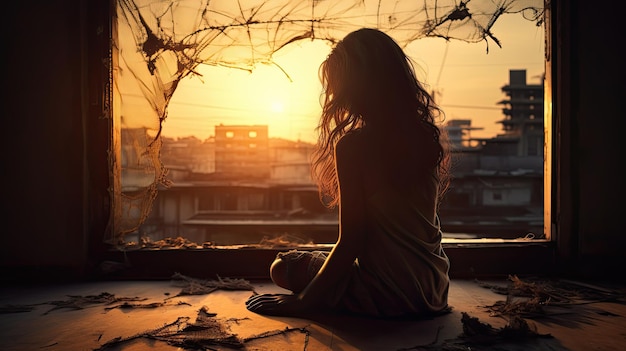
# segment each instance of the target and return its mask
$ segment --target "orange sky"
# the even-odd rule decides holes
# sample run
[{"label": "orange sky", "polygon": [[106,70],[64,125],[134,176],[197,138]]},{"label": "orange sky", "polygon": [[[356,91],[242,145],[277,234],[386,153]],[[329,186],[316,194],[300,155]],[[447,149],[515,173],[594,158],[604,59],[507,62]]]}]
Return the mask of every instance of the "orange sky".
[{"label": "orange sky", "polygon": [[[330,47],[326,42],[302,41],[291,44],[275,54],[274,60],[281,67],[260,65],[251,72],[231,68],[202,66],[198,70],[203,77],[191,76],[182,81],[175,93],[169,107],[167,120],[163,123],[163,135],[170,137],[196,136],[201,140],[213,135],[215,124],[268,124],[270,136],[313,142],[316,137],[315,130],[321,110],[320,101],[321,86],[318,79],[317,71],[320,64],[328,54]],[[472,132],[472,137],[491,137],[500,132],[500,124],[495,123],[504,117],[497,102],[505,98],[500,88],[508,82],[510,69],[527,69],[527,82],[537,84],[544,70],[544,30],[518,15],[504,15],[494,27],[493,31],[502,44],[502,48],[489,41],[489,54],[485,42],[469,44],[457,41],[447,43],[441,38],[430,38],[418,40],[407,47],[406,52],[419,64],[418,77],[432,89],[439,91],[436,97],[446,114],[446,119],[472,119],[472,125],[485,130]]]}]

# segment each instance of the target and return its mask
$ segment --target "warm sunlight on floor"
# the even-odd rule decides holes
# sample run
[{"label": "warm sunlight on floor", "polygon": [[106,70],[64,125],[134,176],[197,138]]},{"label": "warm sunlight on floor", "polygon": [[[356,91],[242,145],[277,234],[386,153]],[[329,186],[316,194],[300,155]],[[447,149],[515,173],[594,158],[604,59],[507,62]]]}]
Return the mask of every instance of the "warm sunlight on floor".
[{"label": "warm sunlight on floor", "polygon": [[[321,316],[313,320],[261,316],[247,311],[243,303],[253,292],[246,290],[205,290],[181,280],[167,281],[128,281],[94,282],[47,286],[4,287],[1,291],[0,305],[2,309],[0,336],[3,350],[22,351],[39,349],[54,350],[182,350],[202,341],[207,350],[344,350],[464,350],[471,346],[473,350],[622,350],[626,345],[626,306],[623,299],[625,290],[567,281],[562,281],[579,288],[578,298],[592,299],[587,303],[556,301],[560,291],[557,285],[532,285],[536,291],[553,294],[553,302],[535,306],[533,313],[521,310],[522,305],[503,304],[506,296],[493,292],[511,285],[507,281],[481,282],[453,280],[448,298],[453,312],[434,319],[417,321],[386,321],[347,317]],[[504,306],[518,306],[529,327],[536,326],[536,330],[509,329],[517,332],[518,340],[504,339],[506,320],[493,315],[505,312]],[[251,287],[258,293],[283,291],[268,282],[258,282]],[[616,294],[614,303],[593,301],[592,297],[599,294]],[[480,323],[487,323],[492,326],[489,336],[479,335]],[[472,344],[480,338],[485,344]],[[468,315],[466,322],[462,322],[463,313]]]}]

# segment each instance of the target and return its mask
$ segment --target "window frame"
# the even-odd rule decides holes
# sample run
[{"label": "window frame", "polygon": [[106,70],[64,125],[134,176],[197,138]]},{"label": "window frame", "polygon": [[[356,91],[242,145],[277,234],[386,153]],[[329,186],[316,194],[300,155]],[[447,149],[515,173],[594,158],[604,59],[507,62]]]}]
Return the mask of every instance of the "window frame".
[{"label": "window frame", "polygon": [[[546,32],[544,98],[544,227],[545,239],[524,240],[486,239],[448,240],[442,245],[451,262],[450,277],[455,278],[477,278],[514,275],[548,274],[558,268],[556,256],[572,257],[576,252],[574,238],[571,234],[571,194],[566,190],[571,186],[570,181],[563,171],[570,166],[570,121],[566,118],[568,106],[558,104],[568,93],[569,77],[566,73],[569,66],[564,56],[570,48],[570,35],[561,29],[567,22],[567,14],[559,1],[546,1],[545,28]],[[200,249],[122,251],[115,249],[98,237],[91,240],[90,252],[101,259],[122,262],[132,262],[132,266],[117,275],[118,278],[140,279],[168,279],[176,272],[201,277],[229,276],[250,279],[269,279],[269,266],[277,253],[285,250],[278,248],[243,248],[239,247]],[[91,71],[90,76],[99,77],[90,86],[92,102],[90,117],[101,119],[103,113],[110,117],[112,105],[110,90],[112,82],[112,68],[114,64],[110,39],[114,30],[111,18],[115,10],[115,0],[103,0],[93,3],[91,15],[99,20],[87,25],[102,26],[90,32],[95,42],[89,52],[87,69]],[[116,182],[110,174],[108,157],[103,157],[101,150],[108,150],[119,130],[114,130],[112,118],[108,118],[106,123],[91,123],[88,133],[99,138],[88,138],[90,163],[98,163],[99,177],[95,181],[92,196],[105,205],[93,210],[97,215],[92,222],[95,228],[102,228],[91,233],[106,233],[112,228],[111,221],[114,213],[110,205],[109,187]],[[109,28],[108,36],[93,34],[103,28]],[[108,65],[102,65],[104,53],[109,58]],[[319,249],[330,250],[330,245],[320,245]],[[108,177],[103,177],[103,168],[107,169]],[[104,159],[106,167],[101,164]]]}]

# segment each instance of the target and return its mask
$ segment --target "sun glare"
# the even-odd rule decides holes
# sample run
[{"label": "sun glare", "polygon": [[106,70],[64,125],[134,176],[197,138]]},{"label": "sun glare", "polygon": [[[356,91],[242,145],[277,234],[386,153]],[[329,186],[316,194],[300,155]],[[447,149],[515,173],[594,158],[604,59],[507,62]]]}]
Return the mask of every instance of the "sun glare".
[{"label": "sun glare", "polygon": [[[322,90],[318,75],[318,68],[330,51],[330,44],[320,40],[310,41],[306,40],[290,44],[274,54],[270,64],[258,64],[251,72],[231,68],[201,65],[196,69],[200,76],[191,76],[181,81],[168,108],[168,116],[163,131],[164,136],[180,137],[194,135],[202,140],[214,134],[214,125],[267,125],[270,137],[279,137],[293,140],[316,141],[315,129],[321,113],[320,98]],[[501,110],[497,103],[502,97],[500,86],[506,82],[510,68],[526,68],[532,76],[540,76],[543,69],[542,43],[539,37],[529,36],[519,28],[528,28],[540,32],[533,24],[519,16],[508,16],[499,23],[500,38],[506,47],[493,49],[486,53],[484,45],[459,42],[447,43],[439,38],[427,38],[416,41],[407,47],[407,53],[415,59],[419,66],[418,75],[436,94],[436,98],[446,113],[446,119],[472,119],[472,125],[485,129],[476,132],[473,137],[491,137],[500,131]]]},{"label": "sun glare", "polygon": [[183,137],[192,135],[204,140],[214,134],[214,125],[268,125],[269,137],[279,137],[293,140],[314,141],[316,137],[314,129],[321,113],[319,98],[322,89],[318,76],[318,68],[330,51],[329,43],[321,41],[306,41],[291,44],[277,52],[273,58],[274,62],[269,64],[258,64],[251,72],[231,68],[201,65],[197,69],[198,75],[191,76],[182,80],[173,96],[168,109],[168,115],[162,134],[169,137]]},{"label": "sun glare", "polygon": [[271,108],[272,112],[279,113],[281,113],[285,111],[285,107],[283,103],[279,101],[274,101],[273,103],[272,101]]}]

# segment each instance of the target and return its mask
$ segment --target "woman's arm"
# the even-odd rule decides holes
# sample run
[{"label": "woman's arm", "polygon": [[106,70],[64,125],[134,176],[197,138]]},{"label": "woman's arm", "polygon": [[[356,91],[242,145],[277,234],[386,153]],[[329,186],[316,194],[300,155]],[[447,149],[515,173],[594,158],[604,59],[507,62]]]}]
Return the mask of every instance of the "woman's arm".
[{"label": "woman's arm", "polygon": [[316,276],[306,288],[299,294],[298,298],[307,305],[316,305],[327,296],[334,294],[334,289],[342,280],[346,279],[356,258],[361,251],[365,241],[365,198],[362,177],[364,171],[361,160],[363,151],[359,146],[357,135],[348,135],[340,140],[336,146],[335,161],[339,184],[340,197],[339,206],[339,234],[337,242],[331,251],[324,264]]},{"label": "woman's arm", "polygon": [[348,135],[341,139],[336,146],[335,160],[339,184],[340,197],[339,206],[339,235],[338,240],[318,273],[303,291],[297,295],[267,295],[255,296],[248,301],[247,306],[251,311],[260,313],[278,315],[301,315],[317,309],[322,303],[334,297],[336,288],[342,280],[347,279],[353,265],[365,242],[365,198],[362,177],[363,171],[363,150],[359,146],[357,135]]}]

